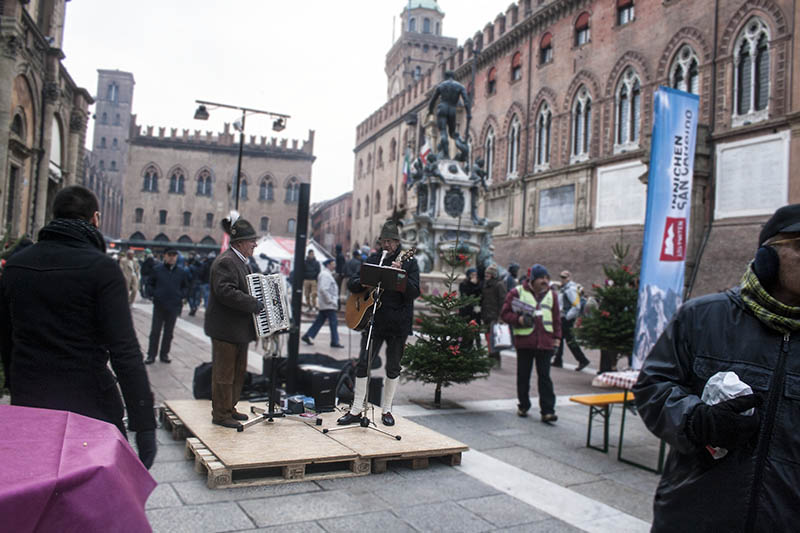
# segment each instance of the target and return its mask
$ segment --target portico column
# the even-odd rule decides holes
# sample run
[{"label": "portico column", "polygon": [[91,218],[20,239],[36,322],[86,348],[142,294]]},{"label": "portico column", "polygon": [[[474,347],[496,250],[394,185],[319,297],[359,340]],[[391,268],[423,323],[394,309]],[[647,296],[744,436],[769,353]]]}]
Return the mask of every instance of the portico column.
[{"label": "portico column", "polygon": [[47,202],[48,179],[53,118],[56,104],[59,94],[58,84],[52,80],[46,83],[44,92],[43,133],[40,144],[42,155],[39,159],[39,165],[37,172],[35,207],[35,212],[30,235],[37,235],[39,230],[45,225],[46,208]]}]

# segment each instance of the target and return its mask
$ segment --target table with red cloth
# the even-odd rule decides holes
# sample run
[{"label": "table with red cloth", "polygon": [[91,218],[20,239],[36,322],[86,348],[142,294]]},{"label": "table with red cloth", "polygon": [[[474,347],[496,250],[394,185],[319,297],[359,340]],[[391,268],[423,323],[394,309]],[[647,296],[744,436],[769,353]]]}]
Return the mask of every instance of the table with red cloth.
[{"label": "table with red cloth", "polygon": [[89,531],[141,532],[151,530],[144,509],[145,503],[156,484],[118,428],[111,424],[66,411],[0,405],[0,529],[13,532]]}]

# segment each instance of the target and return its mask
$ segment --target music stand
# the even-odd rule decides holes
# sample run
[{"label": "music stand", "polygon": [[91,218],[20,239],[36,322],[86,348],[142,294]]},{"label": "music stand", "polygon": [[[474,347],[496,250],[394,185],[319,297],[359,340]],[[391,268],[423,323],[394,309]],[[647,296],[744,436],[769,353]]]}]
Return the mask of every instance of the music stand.
[{"label": "music stand", "polygon": [[[369,322],[366,346],[367,354],[367,384],[363,400],[362,417],[359,426],[352,425],[334,428],[326,428],[321,431],[325,433],[359,427],[368,428],[401,441],[401,436],[393,434],[378,427],[374,420],[374,407],[372,408],[373,418],[368,417],[368,403],[373,355],[373,338],[374,318],[381,301],[383,290],[392,290],[405,293],[407,278],[406,272],[396,268],[365,263],[361,265],[360,276],[361,284],[368,287],[374,287],[375,295]],[[358,400],[354,396],[353,403]]]}]

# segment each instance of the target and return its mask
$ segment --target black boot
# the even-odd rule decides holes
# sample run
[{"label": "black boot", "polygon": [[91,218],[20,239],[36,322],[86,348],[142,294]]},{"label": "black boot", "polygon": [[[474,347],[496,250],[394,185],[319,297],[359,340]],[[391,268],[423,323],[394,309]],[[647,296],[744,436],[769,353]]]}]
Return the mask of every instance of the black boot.
[{"label": "black boot", "polygon": [[348,411],[348,412],[337,420],[337,425],[347,425],[356,423],[360,423],[362,417],[360,413],[358,415],[354,415]]}]

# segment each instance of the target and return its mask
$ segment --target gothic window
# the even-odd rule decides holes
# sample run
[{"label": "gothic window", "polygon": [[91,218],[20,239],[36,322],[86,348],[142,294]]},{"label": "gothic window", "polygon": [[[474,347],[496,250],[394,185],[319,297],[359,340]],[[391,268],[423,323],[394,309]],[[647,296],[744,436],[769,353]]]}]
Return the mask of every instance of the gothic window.
[{"label": "gothic window", "polygon": [[299,195],[300,185],[296,178],[292,177],[287,184],[286,193],[285,203],[289,204],[293,204],[298,203],[299,199]]},{"label": "gothic window", "polygon": [[239,194],[240,200],[247,200],[248,196],[247,191],[247,182],[246,178],[242,177],[239,184]]},{"label": "gothic window", "polygon": [[114,118],[113,125],[120,125],[121,123],[121,117],[119,113],[117,113]]},{"label": "gothic window", "polygon": [[368,194],[365,198],[364,203],[364,216],[367,218],[370,212],[369,208],[370,206],[369,196]]},{"label": "gothic window", "polygon": [[191,238],[187,235],[182,235],[182,236],[178,238],[178,242],[181,243],[191,244],[192,242]]},{"label": "gothic window", "polygon": [[105,137],[101,137],[100,143],[100,147],[101,149],[105,149],[107,144],[106,142],[106,138]]},{"label": "gothic window", "polygon": [[590,42],[590,17],[588,12],[583,12],[576,21],[575,28],[575,44],[579,47]]},{"label": "gothic window", "polygon": [[572,108],[572,139],[571,162],[578,162],[588,159],[591,139],[591,96],[585,86],[581,86],[575,96]]},{"label": "gothic window", "polygon": [[18,138],[23,139],[24,137],[24,122],[22,117],[19,113],[14,116],[12,121],[11,128],[11,132],[15,134]]},{"label": "gothic window", "polygon": [[374,213],[377,214],[381,211],[381,198],[380,191],[376,191],[375,193],[374,202]]},{"label": "gothic window", "polygon": [[146,240],[144,234],[140,233],[142,232],[136,231],[138,232],[134,232],[130,237],[129,240],[134,241],[141,241]]},{"label": "gothic window", "polygon": [[427,33],[425,34],[431,33],[431,20],[427,17],[423,19],[423,33]]},{"label": "gothic window", "polygon": [[416,32],[416,19],[414,18],[410,18],[409,23],[409,32]]},{"label": "gothic window", "polygon": [[489,127],[484,144],[484,156],[487,182],[491,183],[492,181],[493,170],[495,158],[495,135],[493,129]]},{"label": "gothic window", "polygon": [[359,159],[358,164],[358,169],[357,174],[358,178],[361,178],[363,174],[363,159]]},{"label": "gothic window", "polygon": [[108,117],[106,112],[103,112],[101,116],[101,124],[107,124],[108,122]]},{"label": "gothic window", "polygon": [[397,143],[396,139],[392,138],[390,145],[389,160],[390,162],[395,160],[397,156]]},{"label": "gothic window", "polygon": [[634,0],[617,0],[617,22],[619,26],[624,25],[634,20]]},{"label": "gothic window", "polygon": [[105,164],[104,160],[100,160],[99,163],[99,168],[100,170],[104,170],[105,168]]},{"label": "gothic window", "polygon": [[553,54],[552,35],[550,32],[545,33],[540,42],[540,46],[539,61],[541,65],[546,64],[552,62],[553,58]]},{"label": "gothic window", "polygon": [[509,178],[517,177],[518,173],[518,168],[520,141],[520,122],[517,116],[515,114],[511,122],[508,133],[507,176]]},{"label": "gothic window", "polygon": [[119,147],[117,138],[114,138],[112,141],[112,149],[117,150]]},{"label": "gothic window", "polygon": [[168,192],[174,194],[185,194],[185,179],[183,171],[179,169],[175,169],[170,177],[169,190]]},{"label": "gothic window", "polygon": [[378,168],[383,168],[384,163],[383,162],[383,151],[382,147],[378,147],[377,160],[377,164]]},{"label": "gothic window", "polygon": [[522,66],[521,53],[517,52],[512,56],[511,69],[511,81],[519,81],[522,77]]},{"label": "gothic window", "polygon": [[699,95],[699,63],[697,54],[690,45],[686,44],[681,47],[674,60],[670,72],[670,87],[694,94]]},{"label": "gothic window", "polygon": [[274,186],[271,179],[267,178],[263,178],[259,186],[259,201],[274,201]]},{"label": "gothic window", "polygon": [[206,225],[205,223],[206,228],[213,228],[214,222],[214,214],[212,213],[206,213]]},{"label": "gothic window", "polygon": [[118,103],[119,97],[119,89],[116,83],[112,83],[108,85],[107,92],[107,100],[108,100],[114,103]]},{"label": "gothic window", "polygon": [[205,236],[200,242],[200,244],[209,245],[215,245],[217,244],[215,240],[211,237],[209,236]]},{"label": "gothic window", "polygon": [[552,117],[552,113],[547,102],[544,102],[542,105],[536,121],[536,150],[535,171],[545,170],[549,168],[550,158],[551,135]]},{"label": "gothic window", "polygon": [[191,212],[187,211],[186,210],[183,214],[182,218],[183,226],[187,227],[191,226]]},{"label": "gothic window", "polygon": [[371,172],[373,168],[373,165],[372,154],[368,154],[367,159],[367,172]]},{"label": "gothic window", "polygon": [[[170,240],[168,236],[163,233],[159,233],[153,240],[159,242],[163,242],[168,243]],[[166,214],[166,211],[163,212]]]},{"label": "gothic window", "polygon": [[393,208],[394,202],[394,191],[393,186],[390,185],[387,192],[387,198],[386,202],[387,210]]},{"label": "gothic window", "polygon": [[143,221],[144,208],[136,208],[135,211],[135,223],[142,223]]},{"label": "gothic window", "polygon": [[296,230],[296,223],[295,219],[291,218],[287,220],[287,232],[291,234],[294,234]]},{"label": "gothic window", "polygon": [[269,217],[264,216],[260,218],[260,231],[262,232],[266,232],[268,231],[269,223]]},{"label": "gothic window", "polygon": [[167,221],[167,211],[165,210],[160,210],[159,213],[159,225],[166,225]]},{"label": "gothic window", "polygon": [[496,67],[491,67],[488,73],[487,80],[487,94],[491,95],[495,94],[496,90]]},{"label": "gothic window", "polygon": [[632,68],[628,68],[624,73],[617,88],[616,97],[616,120],[615,151],[621,151],[625,149],[638,146],[640,131],[641,99],[641,88],[640,81],[636,73]]},{"label": "gothic window", "polygon": [[110,169],[111,171],[115,171],[117,170],[116,161],[112,160],[110,163]]},{"label": "gothic window", "polygon": [[741,125],[747,122],[759,121],[768,118],[769,76],[769,34],[767,24],[758,17],[753,17],[746,25],[743,31],[737,40],[734,52],[735,77],[734,92],[734,125]]}]

